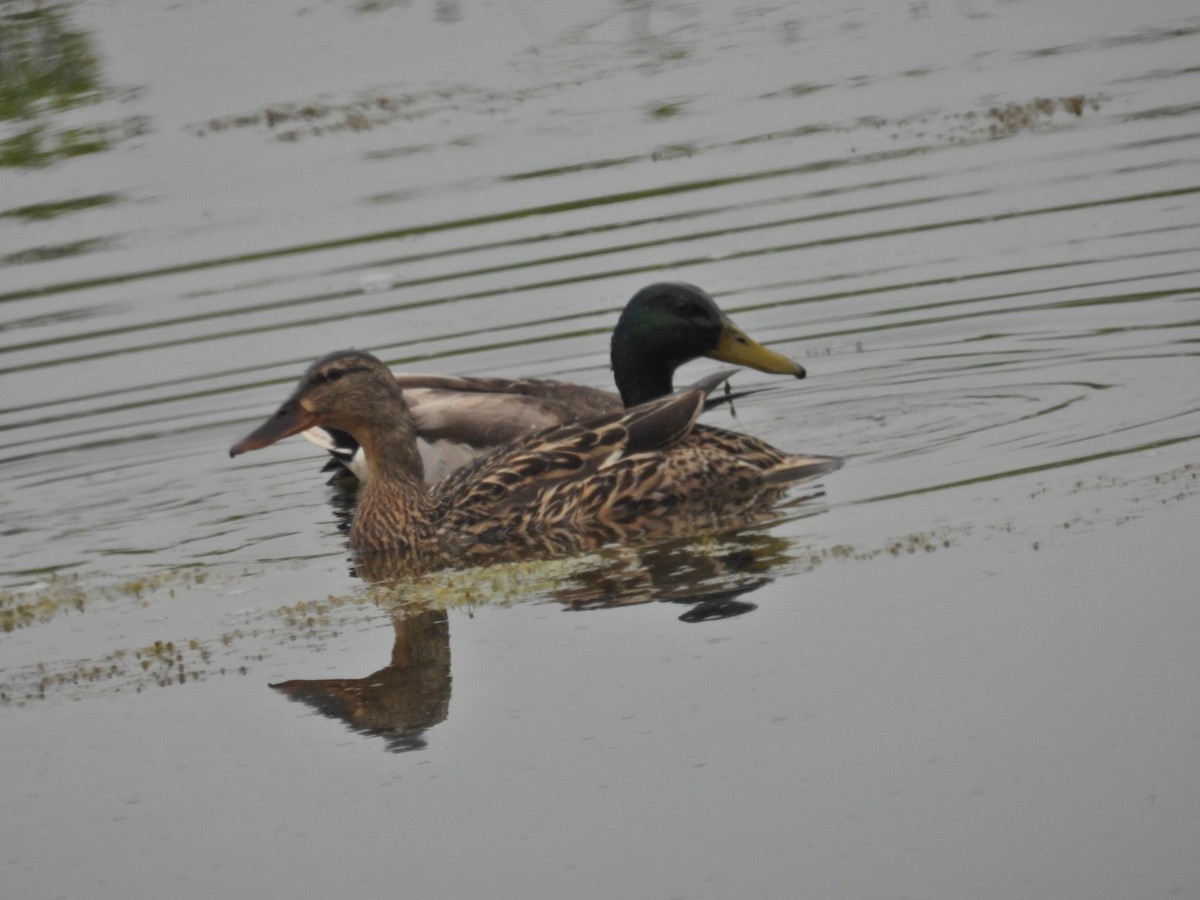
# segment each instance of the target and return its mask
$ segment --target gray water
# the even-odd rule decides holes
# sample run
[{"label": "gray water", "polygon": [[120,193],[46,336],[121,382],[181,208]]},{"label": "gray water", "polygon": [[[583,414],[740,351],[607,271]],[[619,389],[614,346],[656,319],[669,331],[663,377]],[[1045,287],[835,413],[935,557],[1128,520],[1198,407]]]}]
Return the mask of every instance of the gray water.
[{"label": "gray water", "polygon": [[[0,5],[4,70],[0,111],[0,720],[3,880],[11,897],[1088,897],[1184,897],[1200,895],[1200,561],[1200,365],[1200,11],[1193,2],[626,3],[296,3]],[[845,456],[846,467],[798,490],[774,521],[740,531],[369,589],[348,572],[339,506],[316,451],[298,438],[231,462],[225,449],[277,406],[310,360],[338,347],[362,346],[407,371],[551,377],[608,387],[607,338],[622,304],[641,285],[670,278],[702,284],[750,334],[807,365],[806,382],[739,375],[756,393],[715,419],[791,450]]]}]

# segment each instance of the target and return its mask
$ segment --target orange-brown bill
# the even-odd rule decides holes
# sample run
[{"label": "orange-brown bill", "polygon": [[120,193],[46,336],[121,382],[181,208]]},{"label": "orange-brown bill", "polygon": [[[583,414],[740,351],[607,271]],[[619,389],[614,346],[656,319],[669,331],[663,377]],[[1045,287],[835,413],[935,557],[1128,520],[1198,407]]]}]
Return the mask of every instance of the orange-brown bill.
[{"label": "orange-brown bill", "polygon": [[230,456],[233,457],[245,452],[263,448],[291,435],[301,432],[317,424],[316,417],[292,398],[285,403],[261,425],[230,449]]}]

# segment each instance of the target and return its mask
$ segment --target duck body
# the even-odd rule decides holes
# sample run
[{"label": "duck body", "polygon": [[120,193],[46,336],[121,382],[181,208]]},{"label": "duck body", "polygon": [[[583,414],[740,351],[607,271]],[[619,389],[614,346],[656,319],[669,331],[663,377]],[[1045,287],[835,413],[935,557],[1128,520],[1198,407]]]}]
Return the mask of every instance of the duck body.
[{"label": "duck body", "polygon": [[[394,373],[414,422],[427,483],[433,486],[459,467],[494,449],[546,428],[590,419],[671,394],[675,369],[687,362],[704,356],[770,373],[805,377],[804,367],[752,340],[726,316],[706,292],[691,284],[665,281],[639,290],[622,311],[611,340],[611,361],[619,393],[560,381],[529,379],[477,378]],[[368,477],[369,468],[356,440],[342,430],[321,426],[304,431],[305,437],[325,450],[362,481]]]},{"label": "duck body", "polygon": [[787,455],[754,438],[695,424],[710,391],[728,375],[724,372],[695,387],[624,410],[568,425],[550,426],[481,456],[437,484],[431,492],[424,482],[424,467],[416,445],[416,425],[394,376],[377,358],[361,351],[341,351],[314,362],[293,394],[273,416],[229,451],[233,455],[260,448],[317,424],[346,431],[360,444],[372,472],[361,491],[349,538],[362,574],[372,578],[461,564],[463,560],[505,558],[531,551],[564,552],[615,541],[724,525],[731,509],[757,513],[767,509],[791,481],[838,468],[839,459]]},{"label": "duck body", "polygon": [[[578,436],[568,428],[527,445],[530,460],[509,452],[481,457],[482,477],[471,464],[463,481],[454,475],[433,492],[436,508],[456,534],[471,535],[462,550],[468,554],[494,555],[500,546],[535,547],[552,552],[575,551],[607,544],[727,527],[732,519],[745,523],[768,511],[792,481],[834,469],[841,463],[826,457],[793,457],[777,452],[753,452],[770,446],[733,433],[692,423],[690,431],[662,449],[635,450],[624,417],[601,429],[605,435],[584,453],[579,445],[593,441],[590,421]],[[702,400],[685,393],[649,403],[647,412],[676,415],[704,409]],[[543,457],[560,453],[571,463],[542,471]],[[580,442],[551,450],[564,437]],[[753,451],[747,456],[730,453],[733,446]],[[679,398],[676,409],[665,408]]]}]

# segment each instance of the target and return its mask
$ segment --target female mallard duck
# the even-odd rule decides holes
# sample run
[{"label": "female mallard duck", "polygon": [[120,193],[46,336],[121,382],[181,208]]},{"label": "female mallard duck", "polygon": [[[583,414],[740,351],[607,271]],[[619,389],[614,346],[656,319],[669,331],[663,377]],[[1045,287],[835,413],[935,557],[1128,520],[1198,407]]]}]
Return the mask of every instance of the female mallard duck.
[{"label": "female mallard duck", "polygon": [[[703,356],[769,373],[806,377],[802,366],[752,340],[727,317],[705,291],[688,283],[656,283],[638,291],[623,310],[611,339],[611,361],[619,396],[604,390],[556,381],[395,374],[415,424],[427,482],[434,485],[452,471],[482,453],[540,429],[618,411],[669,394],[673,389],[673,374],[680,365]],[[313,427],[304,434],[362,479],[368,471],[357,443],[343,431]]]},{"label": "female mallard duck", "polygon": [[371,354],[354,350],[334,353],[312,364],[289,399],[266,422],[231,449],[231,456],[263,447],[318,424],[347,432],[361,445],[372,474],[361,491],[348,542],[359,558],[381,557],[401,563],[387,572],[416,571],[458,563],[474,553],[497,557],[531,547],[559,553],[610,542],[723,525],[730,510],[766,509],[790,482],[839,467],[839,459],[788,455],[754,438],[696,424],[707,395],[725,376],[712,377],[706,384],[587,421],[545,429],[483,455],[428,490],[416,442],[417,430],[400,385],[388,368]]}]

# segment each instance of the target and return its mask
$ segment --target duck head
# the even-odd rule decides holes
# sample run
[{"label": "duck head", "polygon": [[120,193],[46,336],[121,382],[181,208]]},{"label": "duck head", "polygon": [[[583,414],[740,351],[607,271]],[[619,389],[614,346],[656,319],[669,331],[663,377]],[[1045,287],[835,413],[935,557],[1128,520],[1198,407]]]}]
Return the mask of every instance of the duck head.
[{"label": "duck head", "polygon": [[412,431],[411,419],[394,375],[380,360],[365,351],[347,350],[330,354],[314,362],[305,373],[291,396],[262,424],[230,449],[231,456],[266,447],[282,439],[317,425],[340,429],[350,434],[364,446],[373,443],[372,436],[391,430]]},{"label": "duck head", "polygon": [[804,368],[794,361],[759,344],[744,333],[717,305],[709,294],[696,286],[680,282],[665,282],[651,285],[638,291],[626,306],[613,333],[611,355],[615,379],[625,405],[633,406],[672,392],[672,377],[677,367],[698,357],[707,357],[773,374],[788,374],[800,379],[806,376]]}]

